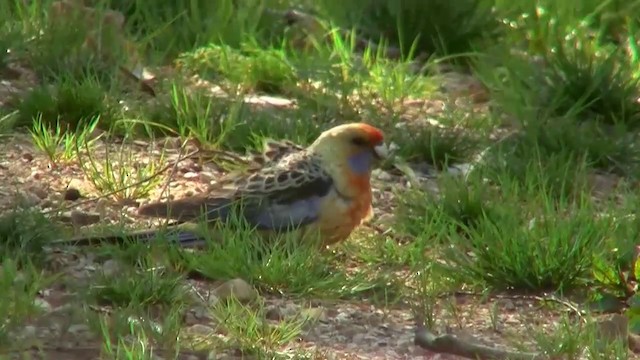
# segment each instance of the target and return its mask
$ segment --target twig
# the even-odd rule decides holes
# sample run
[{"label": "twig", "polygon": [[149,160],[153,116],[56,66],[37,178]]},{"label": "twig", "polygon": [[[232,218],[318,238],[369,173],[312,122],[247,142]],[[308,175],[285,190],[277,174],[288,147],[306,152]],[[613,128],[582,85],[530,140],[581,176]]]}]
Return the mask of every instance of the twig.
[{"label": "twig", "polygon": [[[160,196],[162,196],[168,188],[171,181],[171,179],[175,173],[178,165],[181,161],[187,158],[188,158],[188,156],[182,157],[183,153],[183,149],[184,149],[188,141],[189,140],[185,140],[180,147],[179,154],[178,152],[178,157],[174,163],[171,172],[167,178],[167,180],[164,185],[160,193]],[[199,150],[199,149],[195,151],[190,155],[195,155]],[[167,193],[167,196],[169,196],[169,193]]]},{"label": "twig", "polygon": [[538,353],[519,352],[500,349],[485,345],[466,342],[452,334],[436,335],[431,332],[426,328],[422,319],[417,319],[416,328],[414,339],[414,344],[422,348],[433,352],[451,354],[460,356],[471,359],[477,359],[481,360],[488,359],[499,360],[503,359],[516,360],[534,360],[547,359],[548,357]]}]

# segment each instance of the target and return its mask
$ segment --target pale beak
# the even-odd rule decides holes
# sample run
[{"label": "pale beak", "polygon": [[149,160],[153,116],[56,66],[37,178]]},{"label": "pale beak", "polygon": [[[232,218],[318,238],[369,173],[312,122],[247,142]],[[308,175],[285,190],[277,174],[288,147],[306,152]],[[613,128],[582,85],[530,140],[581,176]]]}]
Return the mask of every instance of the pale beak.
[{"label": "pale beak", "polygon": [[381,143],[383,144],[378,145],[373,148],[375,156],[379,159],[386,159],[389,155],[389,151],[386,145],[387,144]]}]

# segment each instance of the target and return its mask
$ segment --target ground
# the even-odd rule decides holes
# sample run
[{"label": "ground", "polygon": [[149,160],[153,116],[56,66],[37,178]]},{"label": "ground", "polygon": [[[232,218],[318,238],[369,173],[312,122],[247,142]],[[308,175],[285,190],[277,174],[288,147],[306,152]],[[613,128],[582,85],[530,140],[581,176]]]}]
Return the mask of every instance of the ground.
[{"label": "ground", "polygon": [[[0,5],[0,113],[0,316],[0,352],[3,358],[120,359],[306,358],[313,359],[447,359],[640,358],[640,316],[637,285],[639,174],[637,126],[640,121],[637,2],[586,2],[578,10],[550,1],[428,1],[266,1],[170,2],[154,6],[138,1],[16,1]],[[164,242],[161,231],[153,244],[133,243],[78,245],[67,240],[93,235],[122,234],[139,229],[164,228],[164,220],[138,216],[137,207],[148,202],[205,193],[225,174],[261,165],[270,154],[260,153],[265,140],[304,147],[333,125],[358,121],[381,127],[392,154],[372,174],[374,216],[342,243],[321,249],[284,235],[266,253],[256,234],[238,224],[222,230],[222,240],[198,249],[186,249]]]}]

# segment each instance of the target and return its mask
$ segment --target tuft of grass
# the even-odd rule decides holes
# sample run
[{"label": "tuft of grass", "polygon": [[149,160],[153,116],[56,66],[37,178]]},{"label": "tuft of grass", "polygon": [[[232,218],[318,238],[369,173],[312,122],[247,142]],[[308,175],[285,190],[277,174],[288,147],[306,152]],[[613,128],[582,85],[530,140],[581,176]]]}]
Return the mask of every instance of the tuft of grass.
[{"label": "tuft of grass", "polygon": [[579,198],[586,194],[588,183],[587,175],[590,164],[584,155],[573,153],[567,149],[560,148],[555,152],[551,152],[547,149],[541,149],[539,144],[528,141],[521,141],[517,136],[504,142],[487,152],[480,171],[486,175],[496,185],[512,184],[517,183],[524,189],[530,189],[537,188],[545,191],[548,196],[559,199],[568,198]]},{"label": "tuft of grass", "polygon": [[541,349],[552,356],[561,356],[569,358],[574,358],[582,356],[586,353],[590,358],[596,359],[624,358],[629,356],[628,349],[627,339],[616,335],[615,329],[604,330],[605,326],[589,314],[584,320],[584,322],[571,319],[567,316],[563,316],[558,324],[554,327],[553,335],[544,333],[538,329],[533,329],[533,333],[538,346]]},{"label": "tuft of grass", "polygon": [[63,126],[58,122],[55,127],[46,124],[42,119],[42,113],[34,120],[33,127],[30,131],[35,146],[47,156],[50,162],[51,166],[56,167],[62,162],[68,162],[74,159],[76,155],[75,151],[78,143],[85,144],[89,149],[98,138],[89,139],[98,124],[98,117],[81,129],[74,132],[63,130]]},{"label": "tuft of grass", "polygon": [[139,314],[128,308],[115,310],[109,315],[101,315],[91,319],[90,324],[100,336],[102,340],[101,352],[103,356],[117,359],[121,358],[134,359],[152,359],[160,355],[178,357],[180,353],[181,347],[179,340],[181,320],[180,306],[170,308],[163,312],[161,318],[154,318],[148,314]]},{"label": "tuft of grass", "polygon": [[[117,71],[119,64],[127,61],[122,59],[127,56],[122,44],[117,23],[112,20],[100,5],[96,8],[89,10],[80,5],[76,5],[69,2],[56,2],[48,1],[32,5],[19,5],[17,15],[24,23],[29,25],[26,35],[31,38],[29,43],[19,49],[17,55],[24,60],[42,80],[53,81],[63,76],[73,79],[83,79],[87,73],[93,73],[102,83],[110,83]],[[64,43],[64,48],[58,45]]]},{"label": "tuft of grass", "polygon": [[[533,290],[566,290],[584,282],[594,265],[594,259],[606,248],[607,240],[614,224],[609,217],[594,217],[595,209],[588,196],[583,194],[577,197],[561,196],[552,193],[549,183],[542,182],[535,172],[530,172],[524,184],[517,180],[502,177],[500,184],[502,195],[499,204],[500,212],[498,217],[490,217],[483,214],[473,227],[461,226],[462,231],[451,231],[448,238],[452,246],[446,249],[444,255],[453,270],[465,280],[473,283],[479,281],[498,289]],[[567,183],[572,178],[564,178]]]},{"label": "tuft of grass", "polygon": [[[328,262],[317,258],[315,247],[311,244],[306,244],[294,235],[271,240],[267,244],[266,240],[261,240],[254,231],[238,222],[237,229],[232,230],[224,229],[217,229],[210,248],[204,254],[184,254],[187,267],[213,279],[224,279],[241,278],[251,282],[256,282],[269,291],[278,292],[284,291],[302,294],[312,292],[316,293],[336,289],[335,285],[344,278],[345,274],[338,272],[331,272]],[[220,243],[218,236],[225,241]]]},{"label": "tuft of grass", "polygon": [[34,88],[18,103],[19,120],[18,124],[30,126],[34,118],[40,118],[44,124],[55,127],[60,126],[65,130],[82,128],[90,124],[92,119],[98,117],[108,126],[112,109],[102,85],[93,77],[89,76],[81,80],[66,78],[61,79],[55,86],[45,85]]},{"label": "tuft of grass", "polygon": [[560,152],[569,152],[585,157],[591,166],[608,171],[626,174],[632,174],[637,171],[638,153],[634,145],[638,110],[640,105],[637,101],[637,80],[626,56],[620,51],[596,44],[586,34],[579,32],[575,34],[554,34],[544,43],[550,47],[542,51],[537,59],[525,56],[521,53],[498,46],[476,63],[476,72],[490,90],[496,105],[495,110],[510,119],[510,125],[518,127],[521,143],[516,146],[521,149],[534,147],[540,150],[544,157]]},{"label": "tuft of grass", "polygon": [[446,171],[448,166],[457,163],[462,163],[470,159],[478,150],[480,142],[468,134],[467,130],[436,126],[422,125],[418,125],[417,129],[411,129],[407,126],[394,129],[391,135],[392,139],[398,143],[402,143],[402,146],[398,149],[397,155],[412,163],[420,161],[432,165],[439,171]]},{"label": "tuft of grass", "polygon": [[21,263],[4,254],[0,258],[2,260],[0,264],[0,289],[3,295],[0,301],[0,315],[3,319],[0,329],[0,348],[6,349],[14,346],[12,338],[24,328],[24,321],[37,315],[44,310],[38,306],[36,299],[39,292],[48,285],[50,280],[38,269],[31,264]]},{"label": "tuft of grass", "polygon": [[395,104],[400,104],[410,98],[420,98],[428,96],[435,90],[435,83],[420,73],[413,62],[407,61],[393,61],[382,58],[378,56],[372,57],[367,50],[364,56],[364,62],[368,69],[368,73],[361,82],[360,86],[365,96],[368,91],[371,99],[382,103],[388,109],[393,109]]},{"label": "tuft of grass", "polygon": [[[163,179],[158,175],[164,162],[164,151],[158,159],[150,159],[146,161],[141,161],[134,154],[131,144],[123,142],[113,158],[108,144],[104,148],[104,160],[99,162],[89,149],[84,156],[78,152],[79,165],[87,178],[100,193],[108,194],[118,201],[134,200],[148,195]],[[85,141],[85,149],[89,145]],[[88,160],[84,159],[85,155]]]},{"label": "tuft of grass", "polygon": [[283,352],[282,347],[298,339],[302,333],[304,327],[311,323],[314,319],[302,314],[280,321],[275,324],[267,320],[267,309],[262,299],[254,305],[245,305],[232,297],[228,300],[218,302],[211,310],[211,314],[219,325],[232,340],[232,346],[247,354],[254,354],[264,357],[272,357]]},{"label": "tuft of grass", "polygon": [[608,124],[625,124],[631,128],[637,128],[640,117],[640,104],[637,100],[638,79],[634,75],[630,67],[625,64],[626,60],[619,50],[610,51],[602,50],[603,54],[599,54],[596,50],[581,48],[580,44],[573,42],[565,43],[561,46],[556,46],[555,51],[545,57],[545,62],[549,65],[546,69],[548,96],[554,103],[554,110],[556,114],[561,116],[568,113],[573,113],[580,117],[583,121],[592,119]]},{"label": "tuft of grass", "polygon": [[254,43],[248,42],[242,44],[240,48],[236,49],[226,45],[220,45],[214,44],[198,49],[192,53],[183,53],[177,61],[178,66],[212,80],[222,79],[226,81],[225,89],[234,92],[254,92],[286,95],[291,88],[295,87],[297,78],[296,71],[282,49],[272,48],[262,48]]},{"label": "tuft of grass", "polygon": [[218,43],[238,46],[248,39],[259,39],[263,42],[267,40],[273,24],[265,21],[263,1],[253,0],[241,3],[230,0],[212,2],[201,0],[194,1],[186,5],[178,1],[171,1],[160,7],[149,7],[139,0],[110,0],[111,9],[121,11],[128,20],[127,29],[128,33],[133,34],[140,38],[157,57],[171,59],[179,54],[210,43]]},{"label": "tuft of grass", "polygon": [[267,239],[262,238],[256,232],[241,221],[231,221],[229,226],[222,227],[200,224],[205,231],[199,231],[207,240],[208,245],[206,251],[195,253],[179,251],[175,254],[174,266],[184,271],[195,272],[212,279],[225,279],[241,278],[270,293],[286,293],[297,296],[338,297],[357,297],[365,293],[377,292],[393,286],[392,279],[374,276],[366,271],[348,273],[338,262],[334,262],[330,256],[318,256],[318,248],[313,236],[300,237],[299,231]]},{"label": "tuft of grass", "polygon": [[439,240],[438,235],[446,237],[447,228],[451,228],[460,231],[473,228],[483,221],[490,219],[499,220],[500,207],[494,203],[498,195],[496,191],[483,185],[481,180],[474,179],[469,181],[449,176],[443,178],[437,183],[442,187],[438,194],[418,189],[414,189],[398,194],[399,206],[397,217],[398,229],[402,232],[418,238],[429,237]]},{"label": "tuft of grass", "polygon": [[212,98],[212,96],[200,91],[193,92],[183,87],[173,85],[171,92],[171,105],[175,120],[179,135],[184,138],[195,138],[201,144],[215,148],[225,143],[226,138],[238,123],[242,115],[243,105],[242,101],[228,101]]},{"label": "tuft of grass", "polygon": [[27,263],[42,264],[45,259],[45,255],[43,248],[49,242],[55,239],[57,232],[57,226],[41,213],[18,204],[15,210],[4,213],[0,219],[0,258],[5,259],[14,259],[18,264]]},{"label": "tuft of grass", "polygon": [[426,2],[413,0],[389,1],[385,0],[375,1],[355,1],[347,3],[331,0],[325,0],[319,7],[323,14],[334,19],[338,23],[358,26],[365,33],[384,37],[401,48],[406,56],[414,44],[417,53],[436,54],[440,56],[455,54],[463,54],[473,51],[476,45],[486,38],[493,38],[499,33],[499,23],[492,13],[493,1],[462,1],[455,4],[439,0]]},{"label": "tuft of grass", "polygon": [[97,304],[106,304],[118,307],[136,306],[139,307],[148,307],[154,305],[161,305],[169,307],[178,306],[186,301],[183,287],[181,283],[182,276],[174,274],[167,274],[158,269],[151,268],[140,271],[133,269],[129,269],[126,276],[119,276],[115,279],[109,275],[100,275],[99,277],[91,287],[88,294]]}]

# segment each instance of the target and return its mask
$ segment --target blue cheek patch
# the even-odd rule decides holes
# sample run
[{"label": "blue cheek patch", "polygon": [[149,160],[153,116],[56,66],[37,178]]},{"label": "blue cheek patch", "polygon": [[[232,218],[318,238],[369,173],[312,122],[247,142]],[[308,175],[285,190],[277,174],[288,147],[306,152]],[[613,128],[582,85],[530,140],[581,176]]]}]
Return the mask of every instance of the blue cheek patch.
[{"label": "blue cheek patch", "polygon": [[363,151],[353,155],[348,159],[348,163],[350,167],[353,172],[359,175],[363,175],[367,173],[371,168],[373,160],[373,154],[367,151]]}]

